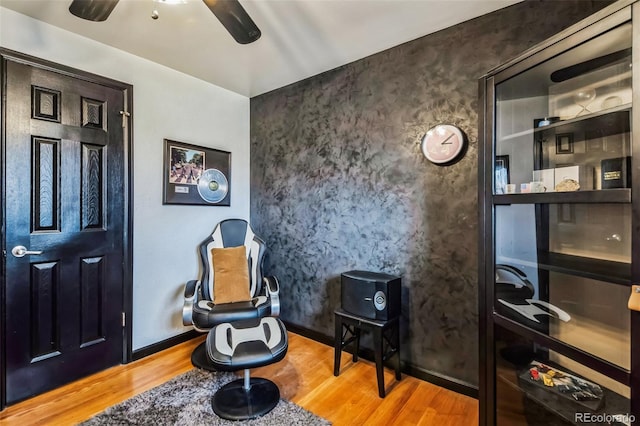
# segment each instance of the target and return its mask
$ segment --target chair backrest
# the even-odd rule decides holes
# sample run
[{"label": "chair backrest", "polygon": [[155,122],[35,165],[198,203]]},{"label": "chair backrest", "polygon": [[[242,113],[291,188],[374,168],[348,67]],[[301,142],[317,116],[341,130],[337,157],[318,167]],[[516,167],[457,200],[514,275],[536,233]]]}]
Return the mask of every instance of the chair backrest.
[{"label": "chair backrest", "polygon": [[200,254],[203,264],[203,275],[201,280],[204,297],[209,300],[213,300],[214,279],[212,257],[212,248],[219,248],[245,246],[249,270],[250,290],[250,294],[254,297],[260,293],[263,283],[263,276],[262,265],[266,246],[263,240],[256,236],[247,221],[240,219],[227,219],[217,224],[212,234],[200,244]]}]

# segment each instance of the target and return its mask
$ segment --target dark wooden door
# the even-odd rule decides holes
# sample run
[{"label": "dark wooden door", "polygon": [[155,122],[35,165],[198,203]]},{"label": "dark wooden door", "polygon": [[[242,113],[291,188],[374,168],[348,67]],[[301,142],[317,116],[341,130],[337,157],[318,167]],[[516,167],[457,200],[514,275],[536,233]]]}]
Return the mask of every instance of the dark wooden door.
[{"label": "dark wooden door", "polygon": [[[119,363],[123,360],[123,245],[125,186],[123,128],[120,112],[125,104],[123,91],[21,63],[7,61],[5,74],[5,227],[5,357],[6,403],[10,404]],[[20,246],[35,253],[21,256]]]}]

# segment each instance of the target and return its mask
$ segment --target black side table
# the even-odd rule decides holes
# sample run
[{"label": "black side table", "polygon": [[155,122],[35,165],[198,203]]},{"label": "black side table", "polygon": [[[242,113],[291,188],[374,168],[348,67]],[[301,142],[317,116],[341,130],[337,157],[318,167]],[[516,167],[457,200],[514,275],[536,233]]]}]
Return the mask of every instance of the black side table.
[{"label": "black side table", "polygon": [[399,342],[399,317],[384,321],[373,320],[349,313],[341,309],[334,310],[335,318],[335,346],[334,377],[339,375],[341,355],[342,349],[354,341],[353,362],[358,362],[360,333],[362,329],[373,332],[374,350],[379,394],[380,398],[385,398],[385,389],[383,371],[383,363],[396,354],[395,373],[396,380],[401,380]]}]

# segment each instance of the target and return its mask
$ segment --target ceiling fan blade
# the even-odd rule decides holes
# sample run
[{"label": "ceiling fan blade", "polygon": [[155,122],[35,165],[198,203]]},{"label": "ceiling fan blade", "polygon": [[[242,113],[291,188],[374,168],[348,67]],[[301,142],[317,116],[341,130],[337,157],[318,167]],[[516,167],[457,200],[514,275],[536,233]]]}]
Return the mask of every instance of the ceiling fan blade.
[{"label": "ceiling fan blade", "polygon": [[68,10],[74,15],[80,18],[92,21],[105,21],[109,16],[119,1],[120,0],[73,0]]},{"label": "ceiling fan blade", "polygon": [[237,42],[241,44],[247,44],[255,41],[261,36],[261,32],[245,10],[237,0],[202,0],[213,13]]}]

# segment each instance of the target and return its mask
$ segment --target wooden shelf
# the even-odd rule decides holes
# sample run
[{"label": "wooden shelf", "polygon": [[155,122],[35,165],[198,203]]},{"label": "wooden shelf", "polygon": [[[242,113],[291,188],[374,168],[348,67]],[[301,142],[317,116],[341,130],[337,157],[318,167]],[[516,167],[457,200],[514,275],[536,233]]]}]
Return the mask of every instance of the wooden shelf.
[{"label": "wooden shelf", "polygon": [[555,129],[560,133],[573,132],[575,128],[588,126],[592,128],[598,128],[602,130],[608,129],[612,132],[620,132],[620,129],[630,130],[629,121],[629,114],[631,110],[631,104],[625,104],[617,107],[566,120],[559,121],[546,126],[539,127],[534,129],[534,133],[538,133],[546,131],[550,129]]},{"label": "wooden shelf", "polygon": [[499,313],[494,310],[492,316],[493,323],[498,326],[512,332],[569,358],[587,367],[603,374],[610,378],[623,384],[630,387],[631,376],[629,371],[624,368],[569,344],[554,337],[549,336],[548,332],[533,329],[523,324],[519,321]]},{"label": "wooden shelf", "polygon": [[589,191],[563,192],[530,193],[502,194],[493,195],[493,202],[497,205],[522,204],[538,204],[542,203],[547,204],[584,203],[631,203],[631,189],[627,188],[621,188],[619,189],[593,190]]},{"label": "wooden shelf", "polygon": [[561,273],[568,275],[583,277],[601,281],[607,283],[617,284],[625,286],[631,286],[631,263],[606,260],[602,259],[571,255],[553,252],[546,252],[542,250],[538,252],[537,261],[525,260],[509,257],[501,257],[497,258],[497,264],[524,265],[531,268]]},{"label": "wooden shelf", "polygon": [[526,129],[522,131],[506,135],[499,138],[498,141],[502,142],[528,135],[540,133],[552,129],[561,128],[559,133],[569,132],[568,128],[572,129],[578,126],[583,126],[587,122],[590,127],[596,126],[601,128],[601,122],[612,120],[610,124],[605,127],[617,129],[624,128],[629,129],[629,113],[631,110],[631,104],[624,104],[616,107],[570,119],[559,121],[548,125],[535,128]]},{"label": "wooden shelf", "polygon": [[542,269],[574,276],[578,276],[606,282],[628,286],[631,286],[631,264],[594,258],[583,257],[551,252],[538,252],[538,266]]}]

